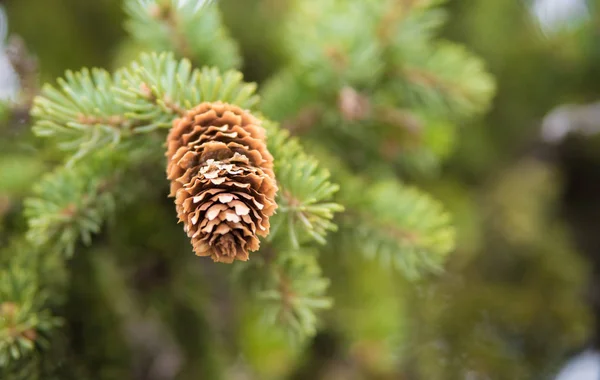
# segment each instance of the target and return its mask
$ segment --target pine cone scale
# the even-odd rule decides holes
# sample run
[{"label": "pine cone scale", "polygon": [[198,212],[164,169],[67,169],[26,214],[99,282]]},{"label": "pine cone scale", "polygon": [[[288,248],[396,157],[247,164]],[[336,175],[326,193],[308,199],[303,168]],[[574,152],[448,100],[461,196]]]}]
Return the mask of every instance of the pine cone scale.
[{"label": "pine cone scale", "polygon": [[235,106],[223,103],[204,103],[189,111],[183,118],[174,121],[167,142],[167,177],[171,182],[170,196],[174,198],[179,221],[184,224],[184,229],[191,241],[197,256],[210,256],[214,261],[228,263],[249,258],[249,251],[258,250],[260,243],[258,236],[267,236],[269,232],[269,219],[277,207],[275,200],[277,188],[273,170],[273,159],[266,146],[265,132],[257,118]]}]

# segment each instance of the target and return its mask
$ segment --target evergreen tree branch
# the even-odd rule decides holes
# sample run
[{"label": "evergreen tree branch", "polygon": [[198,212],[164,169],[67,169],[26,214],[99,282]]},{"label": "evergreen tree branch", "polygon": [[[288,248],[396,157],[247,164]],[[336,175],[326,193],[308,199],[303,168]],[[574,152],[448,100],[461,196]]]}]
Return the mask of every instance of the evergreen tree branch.
[{"label": "evergreen tree branch", "polygon": [[333,179],[342,185],[336,198],[345,206],[346,211],[338,216],[336,221],[341,229],[335,236],[345,251],[362,253],[366,258],[377,260],[384,268],[395,268],[407,279],[414,279],[431,272],[439,272],[442,268],[446,258],[453,250],[456,242],[455,230],[450,215],[445,209],[442,204],[420,189],[405,184],[394,178],[376,178],[351,172],[343,162],[329,152],[321,149],[317,151],[319,160],[322,165],[336,168]]},{"label": "evergreen tree branch", "polygon": [[117,204],[128,202],[136,196],[138,190],[142,190],[144,182],[126,175],[133,170],[149,162],[155,162],[159,149],[152,140],[146,140],[145,146],[136,148],[130,145],[122,145],[119,150],[109,149],[101,150],[72,166],[59,168],[46,176],[34,186],[33,195],[25,200],[25,208],[24,213],[27,219],[29,228],[26,235],[29,242],[37,247],[45,247],[61,253],[68,257],[73,255],[76,244],[80,241],[87,245],[91,244],[92,235],[99,232],[104,222],[112,216]]},{"label": "evergreen tree branch", "polygon": [[202,102],[219,100],[247,108],[257,104],[258,98],[254,93],[257,85],[244,83],[242,74],[236,71],[229,71],[222,74],[215,68],[193,69],[189,60],[176,60],[172,53],[153,54],[142,55],[128,67],[117,71],[114,75],[99,69],[84,69],[76,73],[68,71],[64,79],[58,79],[59,89],[45,84],[40,97],[36,97],[31,114],[37,118],[34,131],[39,137],[52,137],[60,149],[75,152],[69,161],[70,165],[94,151],[107,146],[115,146],[133,135],[151,132],[159,128],[170,128],[172,120],[188,109]]},{"label": "evergreen tree branch", "polygon": [[404,62],[396,73],[395,80],[391,81],[389,90],[396,94],[403,94],[405,101],[418,107],[426,107],[436,113],[441,113],[456,118],[463,119],[471,117],[486,110],[490,102],[495,89],[495,85],[491,76],[485,72],[483,62],[468,52],[464,47],[448,42],[438,43],[434,49],[422,49],[419,53],[401,54],[405,57]]},{"label": "evergreen tree branch", "polygon": [[9,258],[0,280],[0,375],[6,369],[10,375],[15,365],[26,367],[26,362],[36,355],[37,350],[46,346],[53,329],[60,325],[60,320],[52,315],[48,307],[50,293],[41,289],[39,276],[40,272],[37,267],[40,261],[38,251],[24,245],[16,245],[10,246]]},{"label": "evergreen tree branch", "polygon": [[424,273],[441,270],[446,257],[454,248],[455,240],[455,230],[451,223],[450,217],[440,203],[418,190],[395,182],[383,181],[370,188],[361,204],[357,204],[348,212],[344,225],[350,238],[350,246],[357,247],[369,258],[377,258],[386,267],[393,266],[410,279],[415,279]]},{"label": "evergreen tree branch", "polygon": [[[358,4],[337,0],[299,2],[289,18],[286,39],[290,48],[290,64],[268,82],[263,91],[264,109],[267,115],[287,125],[296,126],[295,120],[316,104],[322,106],[315,124],[322,123],[333,127],[346,124],[341,121],[359,121],[363,124],[377,126],[380,122],[376,108],[417,108],[429,115],[439,115],[456,120],[464,120],[486,110],[495,88],[492,78],[485,72],[483,63],[458,45],[434,41],[434,33],[444,20],[444,11],[435,7],[437,1],[365,1]],[[363,102],[343,95],[345,89],[351,89],[362,96],[374,108],[369,112],[358,113]],[[308,31],[300,26],[314,23],[315,16],[322,19],[318,26]],[[396,22],[388,23],[391,18]]]},{"label": "evergreen tree branch", "polygon": [[38,119],[33,128],[35,134],[41,137],[51,137],[56,140],[59,149],[75,152],[71,161],[79,159],[96,149],[109,145],[115,145],[120,141],[123,135],[127,135],[135,125],[135,120],[124,118],[124,108],[117,102],[113,88],[115,83],[119,81],[119,77],[100,69],[84,69],[78,72],[67,71],[65,78],[58,79],[58,89],[48,84],[43,86],[40,96],[35,98],[31,114]]},{"label": "evergreen tree branch", "polygon": [[39,247],[50,246],[68,257],[73,255],[76,243],[80,240],[87,245],[91,244],[91,235],[99,232],[104,221],[114,211],[115,201],[112,189],[120,173],[113,173],[114,168],[111,164],[110,156],[105,154],[101,159],[83,161],[80,165],[68,169],[62,168],[48,175],[35,185],[33,196],[25,200],[25,215],[28,219],[29,229],[27,233],[27,239],[33,244]]},{"label": "evergreen tree branch", "polygon": [[317,160],[305,154],[297,139],[289,137],[288,131],[278,129],[274,124],[267,122],[268,132],[268,145],[274,157],[276,178],[280,187],[277,200],[279,206],[278,213],[272,217],[272,227],[269,240],[273,240],[283,231],[287,231],[287,239],[296,251],[305,242],[312,240],[325,245],[327,231],[336,231],[338,227],[331,221],[335,213],[343,211],[343,207],[336,203],[331,202],[334,194],[339,190],[339,186],[329,181],[330,174],[326,169],[320,168]]},{"label": "evergreen tree branch", "polygon": [[216,68],[193,69],[190,61],[186,59],[177,60],[172,53],[153,53],[142,55],[128,67],[120,71],[123,79],[120,86],[114,88],[119,103],[123,105],[126,117],[140,121],[140,126],[135,130],[139,132],[153,131],[158,128],[170,128],[173,120],[187,110],[203,102],[211,102],[220,101],[237,105],[243,108],[251,108],[258,103],[258,97],[254,94],[257,86],[252,83],[243,83],[243,74],[232,70],[222,73]]},{"label": "evergreen tree branch", "polygon": [[291,341],[296,342],[315,335],[318,323],[317,313],[332,306],[332,300],[325,295],[329,285],[329,280],[323,277],[318,263],[314,254],[306,251],[295,251],[282,255],[271,246],[267,250],[263,250],[263,256],[239,268],[238,279],[244,284],[244,288],[249,289],[257,303],[261,304],[262,316],[262,323],[277,327],[287,334]]},{"label": "evergreen tree branch", "polygon": [[239,67],[241,60],[238,46],[231,38],[227,30],[223,27],[221,14],[216,4],[209,0],[126,0],[125,9],[129,17],[126,27],[134,39],[142,43],[146,49],[157,51],[173,51],[180,57],[185,57],[200,65],[215,66],[221,69],[229,69]]},{"label": "evergreen tree branch", "polygon": [[322,277],[320,268],[313,255],[303,254],[305,255],[295,255],[276,263],[272,266],[270,276],[264,289],[257,292],[258,299],[265,303],[264,315],[267,322],[284,326],[290,329],[292,336],[313,336],[316,332],[317,318],[314,311],[331,308],[332,300],[324,296],[325,292],[329,285],[329,280]]}]

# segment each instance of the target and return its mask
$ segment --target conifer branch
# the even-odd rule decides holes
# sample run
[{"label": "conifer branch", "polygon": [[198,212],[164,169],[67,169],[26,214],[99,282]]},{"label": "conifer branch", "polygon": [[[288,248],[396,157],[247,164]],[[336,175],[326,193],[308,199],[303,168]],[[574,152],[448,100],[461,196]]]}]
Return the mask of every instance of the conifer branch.
[{"label": "conifer branch", "polygon": [[142,55],[128,67],[120,71],[123,78],[119,86],[114,88],[118,100],[123,106],[127,117],[135,120],[139,120],[141,125],[135,129],[138,133],[147,132],[160,128],[170,128],[174,118],[183,114],[187,110],[203,102],[212,102],[219,101],[237,105],[243,108],[251,108],[257,104],[258,98],[254,93],[257,85],[250,83],[244,83],[242,74],[233,70],[222,73],[216,68],[193,69],[190,61],[186,59],[177,60],[172,53],[153,53]]},{"label": "conifer branch", "polygon": [[403,90],[406,101],[418,107],[426,107],[449,116],[462,119],[471,117],[486,110],[488,106],[495,89],[494,83],[490,76],[485,72],[482,61],[469,53],[461,46],[447,42],[440,43],[431,51],[423,50],[421,54],[411,53],[405,64],[402,65],[390,90],[400,94]]},{"label": "conifer branch", "polygon": [[222,18],[217,5],[210,0],[125,0],[125,10],[130,18],[125,25],[133,38],[142,43],[146,49],[156,51],[174,51],[178,57],[186,57],[196,64],[214,66],[224,70],[238,67],[241,61],[238,47],[222,24]]},{"label": "conifer branch", "polygon": [[263,256],[241,268],[237,278],[253,294],[255,301],[261,305],[262,315],[262,323],[277,327],[287,334],[291,341],[296,342],[314,336],[317,330],[318,320],[317,313],[331,307],[334,302],[325,295],[330,283],[322,274],[314,253],[305,250],[288,252],[283,256],[271,246],[261,250]]},{"label": "conifer branch", "polygon": [[52,315],[48,307],[48,299],[50,294],[40,288],[39,273],[37,269],[39,261],[38,252],[23,245],[13,245],[4,257],[9,257],[0,280],[0,375],[3,369],[17,363],[24,365],[23,361],[29,359],[37,349],[46,345],[52,330],[60,324],[60,320]]},{"label": "conifer branch", "polygon": [[124,118],[124,108],[117,102],[113,88],[115,83],[119,81],[119,76],[112,77],[107,71],[99,69],[84,69],[79,72],[66,71],[65,78],[58,80],[59,89],[47,84],[43,86],[40,96],[35,98],[31,114],[38,119],[33,128],[35,134],[41,137],[52,137],[57,143],[59,149],[74,152],[72,162],[95,150],[108,145],[115,145],[121,140],[122,136],[128,134],[135,124],[134,120]]},{"label": "conifer branch", "polygon": [[409,279],[415,279],[425,273],[440,271],[447,256],[454,248],[455,240],[455,230],[451,223],[450,217],[441,204],[419,190],[393,182],[383,181],[372,187],[365,195],[364,203],[358,204],[346,215],[345,228],[352,228],[350,247],[358,247],[368,258],[380,260],[384,267],[393,266]]},{"label": "conifer branch", "polygon": [[394,268],[405,277],[412,280],[426,274],[440,272],[448,255],[453,251],[456,239],[455,230],[450,215],[440,202],[418,188],[404,184],[393,178],[375,178],[354,173],[338,158],[326,151],[319,151],[319,162],[324,166],[336,168],[333,179],[342,185],[336,199],[345,206],[345,212],[340,214],[336,220],[340,230],[333,238],[340,242],[345,252],[354,252],[363,254],[368,259],[376,260],[385,268]]},{"label": "conifer branch", "polygon": [[28,218],[29,223],[28,240],[40,247],[49,244],[68,257],[73,255],[76,243],[81,239],[86,245],[91,244],[91,238],[92,234],[98,233],[106,217],[114,211],[115,201],[110,188],[114,180],[111,173],[101,174],[95,171],[88,171],[84,167],[79,167],[58,171],[49,175],[38,183],[34,190],[37,196],[27,199],[25,203],[26,209],[25,214]]},{"label": "conifer branch", "polygon": [[272,228],[269,240],[275,239],[282,230],[287,231],[287,235],[292,247],[297,250],[307,240],[313,240],[321,244],[325,244],[327,231],[336,231],[338,227],[331,221],[335,213],[343,211],[343,207],[336,203],[330,202],[334,194],[339,190],[339,186],[329,181],[330,174],[326,169],[320,168],[317,160],[305,154],[297,139],[289,137],[289,132],[282,130],[277,130],[276,125],[267,123],[268,131],[268,143],[275,160],[275,171],[280,189],[278,199],[279,208],[278,212],[272,219]]},{"label": "conifer branch", "polygon": [[[112,216],[117,203],[130,201],[137,194],[136,189],[140,189],[141,182],[132,179],[124,174],[136,167],[155,160],[151,157],[156,153],[152,147],[152,142],[148,141],[146,147],[137,149],[123,146],[121,150],[105,149],[87,157],[73,166],[60,168],[42,178],[34,187],[32,196],[26,199],[24,213],[27,218],[29,228],[26,237],[34,247],[45,247],[69,257],[73,255],[76,244],[80,241],[87,245],[91,244],[92,235],[99,232],[104,222]],[[118,192],[122,188],[128,188],[127,192]],[[131,186],[135,181],[139,186]]]},{"label": "conifer branch", "polygon": [[258,98],[254,93],[257,85],[242,83],[243,76],[238,71],[229,71],[222,74],[215,68],[193,69],[189,60],[176,60],[172,53],[141,54],[139,59],[126,68],[119,70],[113,75],[104,70],[96,69],[84,69],[76,73],[68,71],[63,79],[58,79],[59,89],[45,84],[40,96],[36,97],[31,113],[38,119],[33,130],[39,137],[52,137],[60,149],[75,152],[68,162],[73,163],[94,151],[107,146],[115,146],[132,135],[151,132],[159,128],[170,128],[172,120],[193,106],[205,101],[225,101],[248,109],[258,103]]},{"label": "conifer branch", "polygon": [[289,328],[290,334],[295,340],[316,335],[317,318],[314,312],[332,307],[332,300],[324,296],[324,294],[329,285],[329,281],[321,276],[321,272],[314,256],[307,254],[302,255],[295,255],[274,264],[271,270],[271,275],[264,289],[258,292],[257,296],[265,305],[264,317],[268,323]]}]

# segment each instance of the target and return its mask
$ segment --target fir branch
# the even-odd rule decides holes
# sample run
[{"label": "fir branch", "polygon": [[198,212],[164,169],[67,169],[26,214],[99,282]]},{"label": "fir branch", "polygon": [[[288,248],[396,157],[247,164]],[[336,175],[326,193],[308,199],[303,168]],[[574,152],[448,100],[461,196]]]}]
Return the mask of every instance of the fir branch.
[{"label": "fir branch", "polygon": [[377,180],[352,173],[340,159],[329,152],[320,150],[318,156],[320,162],[329,167],[336,167],[334,174],[335,181],[342,184],[337,199],[346,206],[346,211],[339,216],[340,232],[335,236],[342,240],[345,251],[361,253],[371,259],[376,259],[386,268],[394,267],[409,279],[414,279],[424,274],[441,270],[446,257],[454,248],[456,238],[450,215],[440,203],[419,189],[404,184],[394,179]]},{"label": "fir branch", "polygon": [[267,321],[289,327],[293,336],[312,336],[316,334],[317,318],[314,312],[332,307],[332,300],[324,296],[325,292],[329,285],[329,280],[321,277],[321,272],[314,256],[310,255],[295,255],[282,262],[277,264],[273,267],[272,278],[266,289],[258,293],[258,299],[266,302],[264,314]]},{"label": "fir branch", "polygon": [[134,147],[135,143],[120,146],[121,149],[105,149],[97,152],[71,167],[62,167],[45,176],[34,186],[33,195],[25,200],[25,214],[29,228],[26,235],[28,241],[36,247],[44,247],[69,257],[73,255],[76,244],[80,240],[87,245],[91,244],[92,235],[99,232],[104,222],[112,216],[117,203],[124,204],[135,198],[137,191],[143,189],[143,182],[138,178],[132,178],[126,174],[148,163],[155,163],[158,151],[155,142],[148,139],[143,147]]},{"label": "fir branch", "polygon": [[124,109],[116,99],[113,89],[115,83],[119,81],[119,76],[112,77],[107,71],[99,69],[84,69],[79,72],[67,71],[64,79],[58,79],[59,89],[47,84],[42,88],[41,95],[35,98],[31,114],[38,119],[33,128],[35,134],[41,137],[51,137],[57,141],[57,145],[60,149],[74,152],[71,163],[95,150],[108,145],[116,145],[121,139],[123,135],[127,135],[135,125],[135,120],[128,119],[123,117]]},{"label": "fir branch", "polygon": [[439,271],[447,255],[454,249],[455,239],[455,231],[451,223],[449,214],[444,210],[441,204],[414,188],[387,181],[372,187],[365,196],[364,203],[357,205],[346,216],[345,227],[351,229],[348,234],[351,238],[351,247],[358,247],[369,258],[378,258],[385,267],[394,266],[408,278],[413,279],[426,272]]},{"label": "fir branch", "polygon": [[406,57],[405,62],[396,73],[396,80],[390,82],[389,90],[402,95],[407,103],[420,107],[426,107],[437,113],[441,110],[444,114],[456,117],[465,118],[471,117],[486,110],[489,105],[495,89],[495,84],[491,76],[485,72],[484,65],[480,59],[472,55],[461,46],[450,43],[439,43],[435,49],[422,49],[420,53],[410,52]]},{"label": "fir branch", "polygon": [[263,323],[280,328],[287,334],[291,341],[295,342],[315,335],[318,322],[317,313],[332,306],[332,300],[325,295],[329,285],[329,280],[323,277],[318,263],[314,254],[304,251],[294,251],[282,256],[273,251],[266,253],[262,260],[258,259],[244,266],[244,271],[238,279],[243,282],[245,288],[250,289],[256,299],[261,306]]},{"label": "fir branch", "polygon": [[10,247],[15,250],[9,253],[11,258],[0,276],[0,373],[17,363],[21,366],[25,365],[24,361],[28,361],[38,348],[46,346],[52,330],[60,324],[60,320],[52,315],[47,307],[48,298],[49,294],[41,290],[39,284],[37,267],[39,259],[37,251],[25,246]]},{"label": "fir branch", "polygon": [[49,245],[61,253],[69,257],[73,255],[76,243],[81,239],[86,245],[91,244],[91,235],[99,232],[103,222],[113,211],[115,206],[115,200],[110,188],[119,173],[111,173],[112,167],[98,167],[99,160],[94,163],[95,168],[85,160],[81,165],[68,169],[61,168],[42,179],[34,188],[34,196],[25,200],[25,215],[28,219],[29,230],[26,235],[29,241],[39,247]]},{"label": "fir branch", "polygon": [[[357,88],[375,88],[384,81],[389,66],[396,66],[401,63],[403,58],[391,51],[400,48],[404,51],[417,51],[429,43],[445,19],[445,11],[435,7],[439,1],[417,0],[367,0],[359,2],[349,2],[344,0],[296,1],[288,19],[285,38],[293,68],[306,70],[310,72],[306,77],[312,85],[325,92],[332,88],[348,85]],[[305,25],[314,25],[308,30]]]},{"label": "fir branch", "polygon": [[255,94],[256,84],[243,82],[243,76],[240,72],[232,70],[222,73],[216,68],[193,69],[190,61],[186,59],[177,60],[172,53],[152,53],[142,55],[128,67],[120,71],[122,78],[120,85],[114,88],[119,102],[123,105],[127,117],[134,120],[139,120],[139,125],[133,130],[140,133],[152,131],[159,128],[170,128],[174,119],[193,107],[203,102],[211,102],[220,101],[237,105],[243,108],[251,108],[258,103],[258,98]]},{"label": "fir branch", "polygon": [[[435,32],[445,19],[445,12],[437,6],[438,1],[368,1],[354,3],[338,0],[298,2],[288,21],[286,39],[290,48],[291,62],[283,71],[268,82],[264,90],[264,110],[270,116],[288,124],[313,104],[324,104],[325,110],[333,108],[339,92],[346,88],[351,88],[373,99],[385,100],[388,107],[418,107],[430,113],[463,119],[484,111],[488,105],[495,88],[493,80],[485,71],[483,63],[463,48],[449,43],[438,43],[434,41]],[[318,27],[307,31],[302,25],[313,23],[315,17],[328,21],[318,23]],[[376,124],[376,120],[362,118],[366,122]]]},{"label": "fir branch", "polygon": [[376,1],[350,2],[342,0],[295,1],[287,19],[285,40],[294,68],[310,71],[306,77],[312,87],[316,87],[325,93],[347,84],[359,87],[369,87],[375,84],[383,72],[383,46],[378,42],[377,34],[378,18],[374,17],[384,9],[384,1]]},{"label": "fir branch", "polygon": [[161,51],[175,51],[179,57],[185,57],[198,64],[213,66],[223,69],[230,69],[240,66],[241,59],[238,47],[222,24],[222,18],[217,5],[208,0],[126,0],[125,9],[130,18],[125,26],[132,36],[150,50]]},{"label": "fir branch", "polygon": [[325,245],[325,237],[328,231],[334,231],[338,229],[332,221],[335,213],[343,211],[343,206],[330,201],[339,189],[338,185],[332,184],[329,180],[330,174],[326,169],[320,168],[317,160],[305,154],[297,139],[289,137],[289,133],[284,130],[280,130],[273,124],[267,122],[269,148],[274,157],[276,178],[278,182],[279,190],[277,202],[279,206],[278,213],[272,217],[272,227],[269,239],[273,240],[283,230],[287,231],[288,238],[293,248],[298,249],[305,240],[313,240]]},{"label": "fir branch", "polygon": [[152,54],[143,54],[128,67],[118,71],[113,75],[101,69],[84,69],[75,73],[68,71],[64,79],[58,79],[59,89],[49,85],[44,86],[42,94],[35,99],[32,114],[38,119],[33,130],[39,137],[52,137],[60,149],[75,152],[69,161],[69,165],[95,151],[108,146],[114,147],[134,134],[147,133],[160,128],[169,128],[174,118],[183,114],[185,110],[202,102],[219,100],[247,108],[257,105],[258,97],[254,95],[256,84],[244,83],[242,74],[236,71],[220,72],[215,68],[193,69],[189,60],[176,60],[172,53]]}]

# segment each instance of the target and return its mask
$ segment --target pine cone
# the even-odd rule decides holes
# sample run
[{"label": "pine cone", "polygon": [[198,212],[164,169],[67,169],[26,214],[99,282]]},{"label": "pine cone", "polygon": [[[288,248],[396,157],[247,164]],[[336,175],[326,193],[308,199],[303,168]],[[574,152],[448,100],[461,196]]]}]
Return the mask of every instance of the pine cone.
[{"label": "pine cone", "polygon": [[202,103],[174,122],[167,139],[167,154],[168,160],[167,175],[171,183],[170,196],[174,197],[179,220],[184,223],[184,229],[190,238],[197,256],[210,256],[216,262],[231,263],[236,260],[248,261],[249,251],[258,250],[260,242],[257,236],[267,236],[269,232],[269,219],[277,207],[275,200],[277,188],[273,170],[273,158],[267,149],[265,131],[259,119],[234,105],[218,102],[214,103]]}]

